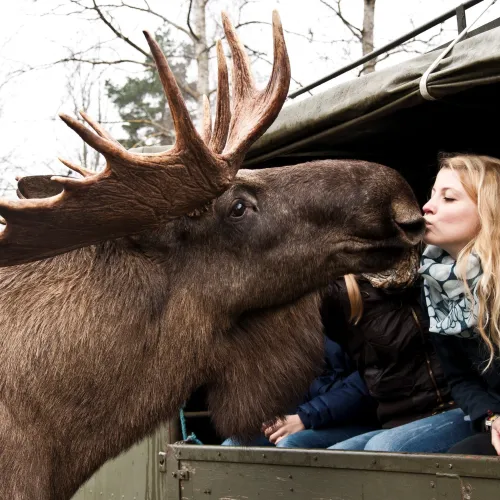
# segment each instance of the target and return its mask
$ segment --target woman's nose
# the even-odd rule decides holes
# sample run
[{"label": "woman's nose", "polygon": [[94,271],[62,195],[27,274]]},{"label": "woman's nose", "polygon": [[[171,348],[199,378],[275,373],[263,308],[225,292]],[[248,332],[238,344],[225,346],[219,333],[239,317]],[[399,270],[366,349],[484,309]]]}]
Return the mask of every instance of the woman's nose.
[{"label": "woman's nose", "polygon": [[429,214],[434,214],[435,212],[435,207],[431,200],[429,200],[422,208],[424,215],[431,213]]}]

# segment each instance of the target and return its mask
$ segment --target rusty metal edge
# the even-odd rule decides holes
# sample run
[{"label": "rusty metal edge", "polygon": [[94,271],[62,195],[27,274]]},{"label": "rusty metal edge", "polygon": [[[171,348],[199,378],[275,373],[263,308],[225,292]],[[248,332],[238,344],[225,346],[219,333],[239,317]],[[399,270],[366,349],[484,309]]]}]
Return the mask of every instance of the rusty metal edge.
[{"label": "rusty metal edge", "polygon": [[170,500],[179,500],[182,498],[180,481],[173,476],[175,472],[179,470],[180,465],[180,461],[177,457],[177,454],[173,450],[171,445],[168,445],[166,451],[166,472],[164,473],[165,477],[164,481],[166,485],[167,499]]},{"label": "rusty metal edge", "polygon": [[464,477],[475,477],[500,479],[500,458],[495,457],[434,454],[379,453],[338,451],[328,450],[313,450],[258,448],[186,445],[168,445],[168,452],[179,461],[226,462],[234,463],[286,465],[294,466],[381,471],[392,472],[405,472],[443,475],[458,474]]}]

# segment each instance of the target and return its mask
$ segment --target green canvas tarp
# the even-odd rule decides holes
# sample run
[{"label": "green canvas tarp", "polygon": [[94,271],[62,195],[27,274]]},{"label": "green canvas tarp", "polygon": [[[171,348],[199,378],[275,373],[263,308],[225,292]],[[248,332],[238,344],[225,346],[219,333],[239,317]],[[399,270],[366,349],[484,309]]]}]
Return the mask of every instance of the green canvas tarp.
[{"label": "green canvas tarp", "polygon": [[[429,121],[433,121],[432,112],[441,110],[441,103],[455,102],[460,107],[464,107],[464,103],[452,98],[468,91],[500,83],[500,28],[495,28],[458,43],[452,51],[429,77],[427,87],[430,94],[436,101],[426,101],[419,92],[419,84],[421,77],[438,56],[441,51],[434,51],[380,71],[345,82],[297,102],[290,102],[285,105],[278,118],[268,131],[252,148],[247,157],[246,165],[253,166],[269,158],[304,150],[335,150],[335,145],[343,143],[368,132],[384,131],[387,124],[398,112],[425,105]],[[471,92],[466,97],[467,109],[476,103],[481,106],[484,95],[479,92]],[[494,96],[499,96],[497,87]],[[498,101],[493,105],[498,110]],[[405,113],[410,118],[412,113]]]}]

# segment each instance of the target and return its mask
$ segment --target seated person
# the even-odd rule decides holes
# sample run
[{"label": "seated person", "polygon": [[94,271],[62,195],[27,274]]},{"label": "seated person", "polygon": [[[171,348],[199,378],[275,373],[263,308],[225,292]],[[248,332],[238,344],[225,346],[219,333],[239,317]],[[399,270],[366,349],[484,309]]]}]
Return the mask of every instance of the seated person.
[{"label": "seated person", "polygon": [[486,156],[468,155],[443,157],[430,199],[423,208],[427,226],[424,241],[428,245],[423,255],[420,271],[425,281],[425,300],[429,316],[432,339],[451,387],[453,398],[468,417],[476,434],[451,447],[449,453],[499,456],[500,451],[500,228],[498,209],[500,194],[500,159]]},{"label": "seated person", "polygon": [[417,248],[399,268],[382,273],[357,276],[349,275],[332,283],[325,297],[322,311],[326,334],[340,344],[352,359],[378,405],[377,412],[382,428],[333,445],[331,449],[397,452],[443,453],[456,443],[469,436],[472,432],[470,422],[466,421],[464,412],[455,405],[429,333],[429,321],[420,303],[421,283],[418,278],[419,253]]},{"label": "seated person", "polygon": [[[358,372],[354,370],[350,361],[337,343],[325,337],[325,364],[323,373],[313,381],[302,403],[288,415],[273,424],[263,424],[263,434],[251,442],[249,446],[274,446],[288,448],[326,448],[340,441],[379,428],[376,416],[376,406]],[[229,437],[221,445],[240,445],[234,440]],[[293,366],[289,375],[293,377]]]}]

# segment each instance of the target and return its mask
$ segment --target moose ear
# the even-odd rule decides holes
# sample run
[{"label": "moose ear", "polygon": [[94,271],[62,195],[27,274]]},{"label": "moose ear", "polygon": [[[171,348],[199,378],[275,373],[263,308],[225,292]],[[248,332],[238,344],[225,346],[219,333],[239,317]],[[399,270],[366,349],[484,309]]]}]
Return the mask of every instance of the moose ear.
[{"label": "moose ear", "polygon": [[25,198],[29,199],[34,198],[47,198],[61,193],[63,189],[62,185],[50,180],[54,175],[39,175],[35,176],[26,176],[18,179],[17,194],[18,198]]}]

